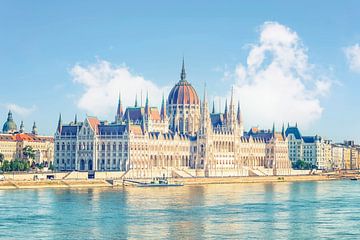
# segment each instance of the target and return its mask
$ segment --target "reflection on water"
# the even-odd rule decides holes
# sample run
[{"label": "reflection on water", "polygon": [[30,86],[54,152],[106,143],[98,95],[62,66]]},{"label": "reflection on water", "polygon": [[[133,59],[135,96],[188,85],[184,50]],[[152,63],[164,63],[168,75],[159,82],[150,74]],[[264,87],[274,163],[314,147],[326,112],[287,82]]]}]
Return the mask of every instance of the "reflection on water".
[{"label": "reflection on water", "polygon": [[207,239],[235,238],[248,239],[311,239],[325,238],[340,239],[356,239],[360,231],[360,206],[360,183],[349,181],[338,181],[334,182],[323,182],[221,185],[187,186],[176,188],[125,188],[103,189],[99,188],[89,189],[48,189],[26,190],[0,190],[0,237],[16,239],[28,238],[51,239],[155,239]]}]

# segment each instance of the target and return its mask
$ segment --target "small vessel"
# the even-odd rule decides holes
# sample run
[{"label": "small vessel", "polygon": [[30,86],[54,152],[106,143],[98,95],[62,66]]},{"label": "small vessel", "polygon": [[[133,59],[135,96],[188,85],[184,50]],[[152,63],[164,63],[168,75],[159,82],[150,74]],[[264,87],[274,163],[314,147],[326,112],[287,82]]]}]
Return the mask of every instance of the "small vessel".
[{"label": "small vessel", "polygon": [[358,179],[357,177],[353,177],[351,178],[350,179],[350,180],[355,181],[359,180]]},{"label": "small vessel", "polygon": [[178,182],[170,183],[169,182],[166,178],[154,178],[151,182],[147,183],[148,182],[139,182],[137,186],[140,187],[172,187],[183,186],[183,184]]}]

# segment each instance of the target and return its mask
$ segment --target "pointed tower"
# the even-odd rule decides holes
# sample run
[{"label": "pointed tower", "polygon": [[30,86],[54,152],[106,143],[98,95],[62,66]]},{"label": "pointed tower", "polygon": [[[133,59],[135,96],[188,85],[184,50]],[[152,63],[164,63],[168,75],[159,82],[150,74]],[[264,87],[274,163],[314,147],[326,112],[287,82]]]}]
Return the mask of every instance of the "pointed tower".
[{"label": "pointed tower", "polygon": [[272,132],[272,136],[275,137],[275,123],[273,123]]},{"label": "pointed tower", "polygon": [[34,121],[32,129],[32,134],[37,135],[38,134],[38,130],[36,124],[36,122]]},{"label": "pointed tower", "polygon": [[186,81],[186,74],[184,61],[184,57],[183,56],[182,67],[181,73],[181,77],[180,81]]},{"label": "pointed tower", "polygon": [[120,123],[122,121],[123,115],[123,110],[121,98],[121,93],[119,92],[118,104],[116,113],[115,120],[116,123]]},{"label": "pointed tower", "polygon": [[75,114],[74,122],[75,126],[78,122],[77,119],[77,114]]},{"label": "pointed tower", "polygon": [[137,93],[135,97],[135,102],[134,107],[138,107],[138,106]]},{"label": "pointed tower", "polygon": [[285,133],[285,126],[283,122],[282,129],[282,135],[284,139],[286,138]]},{"label": "pointed tower", "polygon": [[166,105],[164,97],[164,93],[162,97],[161,109],[160,114],[161,120],[162,120],[164,121],[167,117],[166,109]]},{"label": "pointed tower", "polygon": [[237,124],[236,123],[236,115],[235,111],[234,96],[234,89],[232,86],[231,95],[230,103],[229,120],[229,125],[231,129],[235,129]]},{"label": "pointed tower", "polygon": [[60,112],[59,117],[57,129],[57,132],[60,133],[61,133],[62,127],[62,117]]},{"label": "pointed tower", "polygon": [[243,116],[242,113],[240,105],[240,101],[238,101],[237,116],[237,123],[239,127],[239,129],[241,136],[243,136],[244,130]]},{"label": "pointed tower", "polygon": [[211,165],[212,159],[212,130],[210,116],[208,108],[206,89],[206,84],[204,87],[204,95],[203,100],[201,105],[200,124],[200,129],[197,141],[197,156],[199,156],[196,160],[195,164],[195,168],[202,169],[206,172]]},{"label": "pointed tower", "polygon": [[210,116],[209,112],[207,99],[206,84],[204,86],[204,94],[201,109],[201,116],[200,129],[202,134],[207,135],[208,135],[210,130],[211,130],[211,123]]},{"label": "pointed tower", "polygon": [[145,108],[145,114],[146,118],[149,118],[150,113],[150,109],[149,102],[148,91],[146,95]]},{"label": "pointed tower", "polygon": [[19,132],[22,133],[24,133],[25,128],[24,130],[24,124],[22,120],[21,122]]},{"label": "pointed tower", "polygon": [[212,113],[213,114],[215,114],[215,101],[213,100]]},{"label": "pointed tower", "polygon": [[225,103],[224,118],[227,123],[228,117],[228,107],[227,100],[226,98]]}]

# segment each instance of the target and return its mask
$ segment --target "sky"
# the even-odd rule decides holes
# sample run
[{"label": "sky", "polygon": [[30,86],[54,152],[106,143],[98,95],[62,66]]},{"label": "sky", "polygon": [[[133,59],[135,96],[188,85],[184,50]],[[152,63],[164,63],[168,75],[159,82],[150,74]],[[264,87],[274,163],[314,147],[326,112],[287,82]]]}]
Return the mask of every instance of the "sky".
[{"label": "sky", "polygon": [[188,81],[193,85],[201,98],[206,82],[209,105],[215,100],[216,111],[223,111],[225,102],[233,87],[236,100],[240,101],[247,129],[255,125],[268,130],[274,122],[279,130],[282,124],[298,125],[304,136],[318,134],[335,141],[350,139],[360,142],[360,111],[358,111],[360,78],[360,1],[156,1],[14,1],[0,1],[0,118],[4,123],[10,108],[18,125],[23,119],[26,130],[30,131],[34,120],[41,134],[54,135],[60,112],[64,122],[72,121],[77,113],[80,120],[90,114],[105,120],[113,120],[120,91],[125,106],[133,105],[136,93],[140,102],[148,92],[151,105],[160,107],[161,95],[167,96],[171,88],[180,79],[181,63],[184,56]]}]

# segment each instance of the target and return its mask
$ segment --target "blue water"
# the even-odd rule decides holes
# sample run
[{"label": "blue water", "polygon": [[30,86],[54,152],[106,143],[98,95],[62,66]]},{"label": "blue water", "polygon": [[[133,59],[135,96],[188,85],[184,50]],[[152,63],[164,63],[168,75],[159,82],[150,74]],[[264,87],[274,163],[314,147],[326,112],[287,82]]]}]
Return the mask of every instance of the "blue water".
[{"label": "blue water", "polygon": [[319,239],[360,239],[360,181],[331,181],[324,182],[222,185],[188,186],[173,188],[137,188],[133,187],[108,189],[104,188],[90,189],[40,189],[18,190],[0,190],[0,239],[166,239]]}]

